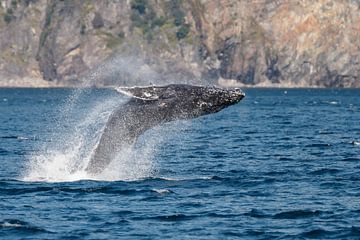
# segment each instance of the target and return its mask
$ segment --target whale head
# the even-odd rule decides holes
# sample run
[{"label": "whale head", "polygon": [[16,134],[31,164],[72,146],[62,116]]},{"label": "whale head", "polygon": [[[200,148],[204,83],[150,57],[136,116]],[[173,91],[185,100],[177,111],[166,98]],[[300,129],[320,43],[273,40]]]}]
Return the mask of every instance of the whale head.
[{"label": "whale head", "polygon": [[170,84],[172,85],[160,86],[138,87],[120,87],[116,88],[117,91],[122,93],[131,97],[134,102],[155,106],[163,111],[168,112],[167,117],[175,119],[184,119],[198,117],[200,116],[218,112],[223,109],[229,106],[237,103],[245,97],[245,94],[238,88],[232,88],[226,89],[215,87],[201,86],[197,86],[181,84]]}]

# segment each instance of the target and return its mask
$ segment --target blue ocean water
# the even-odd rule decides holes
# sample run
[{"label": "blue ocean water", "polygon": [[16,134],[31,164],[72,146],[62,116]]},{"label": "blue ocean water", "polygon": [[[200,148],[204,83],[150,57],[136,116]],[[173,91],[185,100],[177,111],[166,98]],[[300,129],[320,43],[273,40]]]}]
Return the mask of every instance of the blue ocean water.
[{"label": "blue ocean water", "polygon": [[97,178],[89,178],[83,170],[98,140],[107,118],[113,108],[126,99],[111,90],[27,89],[0,89],[0,239],[234,239],[288,239],[360,239],[360,90],[288,89],[246,89],[246,98],[241,102],[218,113],[189,121],[173,122],[149,131],[141,137],[135,147],[117,158],[108,170]]}]

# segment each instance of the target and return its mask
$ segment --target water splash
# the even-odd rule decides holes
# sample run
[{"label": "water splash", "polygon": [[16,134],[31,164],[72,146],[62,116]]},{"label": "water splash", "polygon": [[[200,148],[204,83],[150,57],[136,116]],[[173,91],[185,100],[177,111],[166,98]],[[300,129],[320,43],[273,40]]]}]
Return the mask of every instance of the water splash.
[{"label": "water splash", "polygon": [[59,115],[57,121],[49,129],[52,133],[47,144],[43,145],[39,154],[32,156],[29,161],[23,177],[23,181],[48,181],[52,182],[75,181],[84,179],[113,181],[118,180],[133,180],[152,176],[154,169],[154,162],[152,158],[155,154],[157,147],[162,140],[164,135],[159,129],[152,132],[152,137],[141,137],[135,148],[127,149],[121,152],[99,176],[90,176],[85,170],[98,143],[108,118],[113,110],[126,100],[120,97],[118,93],[109,94],[97,99],[91,99],[94,95],[90,87],[104,84],[116,86],[127,85],[144,85],[155,84],[160,85],[177,82],[176,77],[164,80],[159,73],[152,68],[144,59],[131,55],[114,55],[95,68],[89,75],[81,79],[81,87],[73,90],[64,103],[59,108]]},{"label": "water splash", "polygon": [[27,167],[27,171],[23,179],[26,181],[72,181],[90,178],[83,169],[84,169],[91,156],[92,149],[95,147],[108,117],[117,101],[113,99],[109,98],[101,102],[92,103],[82,109],[81,108],[87,98],[83,99],[86,92],[75,90],[67,99],[66,103],[59,107],[60,111],[57,121],[50,127],[49,131],[51,131],[48,142],[41,147],[40,153],[31,157]]},{"label": "water splash", "polygon": [[171,63],[161,63],[151,59],[147,58],[140,53],[137,53],[138,50],[131,49],[126,52],[117,53],[111,56],[102,63],[97,66],[85,77],[81,81],[83,86],[87,87],[92,86],[137,86],[160,85],[175,84],[173,83],[183,84],[204,85],[215,84],[208,79],[200,78],[190,73],[184,69],[172,70],[166,65]]},{"label": "water splash", "polygon": [[[157,168],[155,158],[159,147],[164,141],[172,138],[189,127],[189,122],[180,121],[164,124],[167,126],[159,126],[149,130],[140,136],[135,145],[127,149],[122,149],[120,153],[115,157],[104,171],[96,176],[88,174],[85,170],[99,142],[105,126],[111,113],[120,105],[126,102],[127,98],[120,95],[115,91],[106,90],[98,91],[82,90],[84,91],[75,90],[66,101],[64,105],[59,107],[61,111],[57,121],[51,125],[49,131],[52,130],[48,137],[49,138],[41,148],[38,154],[33,155],[29,160],[22,178],[23,181],[65,182],[83,180],[93,180],[110,181],[125,180],[129,181],[142,179],[155,176]],[[182,145],[178,141],[177,146]]]},{"label": "water splash", "polygon": [[89,96],[95,95],[84,92],[79,94],[78,92],[72,93],[77,95],[76,100],[73,95],[69,97],[70,101],[66,101],[66,106],[61,106],[62,111],[57,121],[52,128],[53,132],[50,134],[49,141],[41,149],[40,153],[33,156],[29,159],[26,172],[22,178],[25,181],[43,181],[52,182],[75,181],[84,179],[113,181],[118,180],[134,180],[151,176],[154,166],[152,157],[159,142],[162,138],[160,136],[143,140],[133,148],[126,149],[119,154],[112,162],[105,171],[97,176],[91,176],[85,170],[98,143],[109,116],[115,108],[126,101],[126,99],[113,92],[105,96],[101,96],[101,100],[95,98],[89,103]]}]

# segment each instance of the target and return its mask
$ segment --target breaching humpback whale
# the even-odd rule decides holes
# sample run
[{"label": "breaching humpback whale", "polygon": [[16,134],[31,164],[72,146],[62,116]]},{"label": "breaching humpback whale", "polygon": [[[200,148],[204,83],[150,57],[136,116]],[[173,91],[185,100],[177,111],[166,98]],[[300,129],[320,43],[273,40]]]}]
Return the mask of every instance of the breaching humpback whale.
[{"label": "breaching humpback whale", "polygon": [[178,84],[172,84],[165,86],[133,87],[119,87],[115,89],[121,93],[130,96],[130,100],[117,108],[110,116],[97,147],[94,152],[86,169],[89,174],[95,175],[101,173],[116,156],[121,150],[131,146],[142,133],[151,128],[157,125],[174,120],[195,118],[200,116],[218,112],[223,109],[240,101],[245,95],[239,88],[225,89],[214,87],[197,86]]}]

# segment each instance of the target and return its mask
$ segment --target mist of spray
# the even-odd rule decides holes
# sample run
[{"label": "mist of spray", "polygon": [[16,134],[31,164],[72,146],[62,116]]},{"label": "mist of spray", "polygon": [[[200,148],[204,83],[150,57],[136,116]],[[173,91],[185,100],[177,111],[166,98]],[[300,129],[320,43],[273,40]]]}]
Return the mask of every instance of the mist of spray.
[{"label": "mist of spray", "polygon": [[97,86],[101,85],[112,86],[137,86],[160,85],[164,85],[176,83],[179,84],[207,85],[212,82],[208,79],[203,79],[192,74],[184,69],[173,67],[180,65],[173,60],[156,57],[155,60],[147,59],[135,49],[129,47],[123,52],[114,54],[101,64],[95,67],[82,82],[83,82],[83,86]]},{"label": "mist of spray", "polygon": [[88,74],[88,76],[82,81],[84,86],[95,86],[99,85],[116,86],[136,86],[156,84],[162,84],[161,76],[147,64],[141,58],[129,55],[116,55],[110,57],[105,61]]}]

